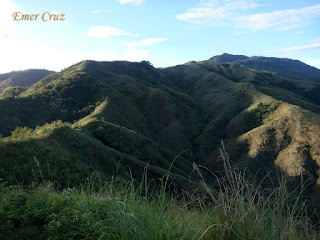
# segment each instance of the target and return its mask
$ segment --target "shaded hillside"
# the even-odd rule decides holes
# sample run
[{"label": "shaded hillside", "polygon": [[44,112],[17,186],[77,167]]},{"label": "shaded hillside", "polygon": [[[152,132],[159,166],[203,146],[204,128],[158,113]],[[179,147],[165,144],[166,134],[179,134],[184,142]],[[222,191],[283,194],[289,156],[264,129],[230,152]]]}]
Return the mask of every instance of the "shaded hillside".
[{"label": "shaded hillside", "polygon": [[[92,62],[83,62],[65,70],[64,72],[55,74],[43,79],[31,87],[22,92],[19,96],[0,99],[1,123],[1,131],[4,135],[8,135],[18,126],[26,126],[34,128],[57,119],[74,123],[73,127],[76,131],[66,128],[54,130],[52,134],[43,136],[43,131],[37,129],[29,136],[29,130],[16,130],[11,137],[3,140],[3,150],[1,158],[3,167],[1,175],[4,179],[12,183],[16,181],[28,183],[35,178],[28,179],[28,173],[36,167],[34,157],[42,161],[40,165],[44,167],[44,172],[48,172],[46,161],[56,162],[53,167],[57,172],[60,165],[65,165],[64,169],[72,168],[72,165],[78,162],[72,171],[80,173],[75,176],[70,172],[70,184],[75,184],[82,176],[89,175],[96,169],[106,177],[118,174],[122,175],[130,169],[134,177],[142,177],[143,169],[148,165],[150,177],[158,178],[163,176],[168,170],[172,161],[176,156],[177,151],[184,150],[184,146],[191,147],[187,131],[188,120],[182,119],[180,124],[174,115],[188,116],[183,112],[173,105],[162,113],[164,117],[170,110],[173,116],[169,116],[165,119],[160,119],[155,116],[151,119],[153,113],[158,114],[158,109],[154,109],[153,98],[160,99],[159,105],[175,103],[180,106],[179,101],[175,99],[174,90],[169,94],[160,88],[154,88],[152,82],[149,88],[132,77],[118,74],[114,74],[110,79],[106,78],[99,79],[87,74],[83,69],[99,63]],[[175,165],[171,167],[171,172],[179,178],[187,180],[192,169],[192,162],[186,160],[184,156],[188,157],[188,152],[179,158]],[[62,181],[64,174],[55,179],[58,176],[54,174],[44,179],[55,180],[63,185],[67,184]],[[178,135],[168,141],[164,139],[166,132],[171,130]],[[144,71],[144,64],[136,63],[126,63]],[[168,121],[181,125],[181,129],[174,129],[175,125],[165,126]],[[173,148],[168,149],[162,146],[161,142],[165,142]],[[128,93],[130,90],[138,95],[130,97]],[[150,71],[159,71],[150,66]],[[15,135],[18,135],[18,144],[16,144]],[[145,99],[144,92],[150,96]],[[139,91],[143,92],[143,96],[139,96]],[[163,138],[159,145],[157,140]],[[115,66],[119,63],[109,63]],[[15,169],[11,168],[14,162]],[[166,101],[162,103],[162,97]],[[197,118],[196,113],[192,116]],[[176,114],[174,108],[178,109]],[[63,164],[58,163],[63,160]],[[179,93],[175,93],[180,97]]]},{"label": "shaded hillside", "polygon": [[14,71],[9,73],[1,74],[0,75],[0,91],[6,88],[11,87],[19,86],[24,87],[28,87],[39,81],[41,79],[55,72],[42,69],[27,69],[29,70],[19,71]]},{"label": "shaded hillside", "polygon": [[294,79],[301,80],[307,80],[316,82],[320,82],[320,70],[314,67],[308,65],[300,61],[286,58],[262,57],[258,56],[248,57],[241,55],[233,55],[225,53],[221,55],[212,57],[207,61],[219,62],[217,63],[235,62],[245,67],[254,69],[258,70],[271,72]]},{"label": "shaded hillside", "polygon": [[249,57],[242,55],[235,55],[224,53],[225,54],[215,56],[210,58],[208,61],[216,62],[220,63],[224,63],[240,61],[249,59]]},{"label": "shaded hillside", "polygon": [[[141,179],[147,165],[148,167],[148,177],[157,179],[166,174],[175,155],[158,144],[151,140],[129,131],[118,126],[95,120],[89,123],[84,127],[72,127],[59,121],[39,127],[34,130],[26,128],[17,128],[10,137],[0,140],[0,163],[1,169],[0,176],[2,180],[11,184],[28,185],[33,182],[42,183],[50,181],[55,183],[60,187],[77,186],[86,179],[92,177],[93,173],[98,173],[102,180],[110,180],[112,176],[121,176],[128,179],[132,177]],[[177,182],[182,181],[186,182],[188,178],[188,174],[191,170],[191,163],[181,156],[177,165],[171,168],[171,172],[173,177]],[[139,150],[139,148],[144,148],[144,156]],[[131,141],[129,145],[127,141]]]},{"label": "shaded hillside", "polygon": [[[1,173],[6,180],[17,171],[8,170],[11,161],[15,161],[17,166],[22,162],[27,165],[35,157],[44,161],[59,156],[67,163],[78,161],[84,176],[95,169],[110,177],[116,169],[123,169],[128,165],[132,170],[134,175],[140,176],[148,162],[155,176],[159,176],[168,170],[172,161],[179,153],[184,152],[173,164],[172,172],[186,180],[192,171],[192,161],[204,165],[215,171],[223,170],[223,166],[219,158],[220,141],[223,139],[233,162],[238,167],[247,168],[255,174],[259,168],[276,178],[279,170],[294,179],[303,174],[304,178],[310,178],[312,182],[311,188],[316,188],[316,181],[319,185],[320,147],[320,97],[317,93],[320,88],[320,84],[308,81],[297,81],[291,78],[270,72],[251,69],[237,63],[220,63],[212,61],[194,62],[164,69],[156,69],[147,62],[134,63],[121,61],[107,62],[84,61],[58,73],[52,74],[26,89],[16,89],[14,93],[0,100],[0,133],[7,137],[17,126],[34,128],[55,120],[60,120],[71,123],[68,128],[60,128],[43,137],[41,132],[26,138],[22,137],[17,146],[13,137],[2,139],[3,148],[1,160],[6,164]],[[20,148],[30,152],[22,158]],[[29,129],[19,134],[23,136],[29,134]],[[49,145],[53,156],[47,157]],[[44,147],[39,146],[45,142],[49,143]],[[46,149],[42,152],[36,149]],[[88,144],[93,148],[86,148]]]},{"label": "shaded hillside", "polygon": [[[204,120],[204,127],[195,140],[200,159],[205,159],[206,165],[213,169],[218,167],[219,163],[217,159],[219,154],[217,148],[221,139],[225,139],[227,147],[233,159],[238,161],[239,166],[251,168],[253,172],[260,168],[272,170],[276,164],[291,176],[298,176],[300,172],[293,170],[293,163],[303,171],[314,179],[318,178],[317,174],[319,162],[319,143],[320,123],[318,97],[315,102],[308,101],[304,97],[284,88],[273,86],[284,81],[288,81],[293,84],[294,80],[280,78],[268,73],[264,73],[248,70],[233,64],[222,64],[203,62],[205,63],[194,63],[188,66],[184,65],[167,69],[168,74],[173,77],[178,75],[175,81],[202,105]],[[287,163],[287,169],[280,163],[283,156],[291,156],[291,163]],[[320,86],[317,84],[302,82],[304,83],[296,83],[296,87],[308,84],[316,89]],[[200,77],[194,75],[195,72],[202,73]],[[180,81],[181,77],[185,81]],[[248,140],[249,135],[252,140]],[[303,165],[307,167],[303,170]]]}]

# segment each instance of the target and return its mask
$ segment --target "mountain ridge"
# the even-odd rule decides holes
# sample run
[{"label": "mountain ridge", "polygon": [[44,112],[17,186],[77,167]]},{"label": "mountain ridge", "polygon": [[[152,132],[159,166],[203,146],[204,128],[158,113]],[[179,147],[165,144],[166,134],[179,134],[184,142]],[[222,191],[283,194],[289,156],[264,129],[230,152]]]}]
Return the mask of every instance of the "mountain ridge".
[{"label": "mountain ridge", "polygon": [[[28,169],[28,162],[35,157],[45,166],[45,159],[62,156],[69,162],[77,160],[80,165],[87,166],[83,171],[87,173],[95,169],[105,173],[106,177],[112,175],[116,169],[130,167],[134,176],[139,176],[148,163],[153,172],[152,176],[159,177],[171,166],[170,162],[180,153],[185,153],[173,164],[172,172],[185,180],[192,171],[192,161],[218,171],[222,171],[223,167],[219,161],[219,149],[222,138],[234,164],[240,168],[247,168],[254,173],[259,169],[270,172],[273,179],[279,170],[288,175],[293,180],[299,178],[301,171],[305,177],[312,179],[309,191],[316,193],[319,184],[320,148],[319,134],[320,130],[320,99],[317,93],[320,88],[320,84],[306,80],[300,81],[274,73],[245,67],[237,63],[220,63],[209,61],[195,62],[162,69],[155,68],[147,62],[131,62],[121,61],[109,62],[83,61],[58,73],[47,76],[13,97],[5,97],[0,100],[0,111],[1,135],[11,136],[0,141],[4,149],[1,160],[4,167],[7,160],[17,164],[23,169]],[[54,127],[61,135],[65,134],[67,142],[56,134],[40,151],[28,144],[28,135],[36,137],[33,132],[43,132],[41,127],[51,129],[51,125],[45,123],[60,120],[70,123],[69,128]],[[19,163],[18,156],[10,153],[17,146],[13,143],[19,138],[26,139],[24,143],[29,149]],[[0,174],[5,180],[24,179],[21,172],[14,172],[4,169]],[[93,148],[79,150],[88,140],[93,144]],[[63,146],[63,152],[50,146]],[[107,166],[114,170],[103,170]],[[36,145],[41,146],[41,140]]]},{"label": "mountain ridge", "polygon": [[242,55],[235,55],[224,53],[225,54],[215,56],[208,59],[207,61],[217,62],[224,63],[237,63],[243,66],[258,70],[269,71],[295,79],[299,80],[300,79],[312,81],[320,83],[320,70],[317,68],[306,64],[298,60],[294,60],[287,58],[279,58],[271,57],[255,56],[249,57]]},{"label": "mountain ridge", "polygon": [[6,88],[11,87],[28,87],[39,81],[41,79],[56,72],[43,69],[26,69],[28,70],[20,71],[13,71],[8,73],[0,74],[0,91]]}]

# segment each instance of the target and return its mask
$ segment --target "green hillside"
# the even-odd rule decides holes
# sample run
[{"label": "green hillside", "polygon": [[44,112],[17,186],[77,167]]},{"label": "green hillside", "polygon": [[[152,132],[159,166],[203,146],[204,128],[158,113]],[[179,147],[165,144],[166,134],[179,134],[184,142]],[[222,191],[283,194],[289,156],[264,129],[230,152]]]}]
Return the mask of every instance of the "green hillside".
[{"label": "green hillside", "polygon": [[208,61],[223,63],[228,63],[232,62],[237,63],[244,67],[258,70],[262,71],[266,71],[276,73],[281,76],[283,76],[298,80],[307,80],[316,82],[320,83],[320,70],[314,67],[308,65],[300,61],[286,58],[281,58],[267,57],[257,56],[249,57],[241,55],[235,55],[224,53],[224,54],[212,57]]},{"label": "green hillside", "polygon": [[27,69],[29,70],[19,71],[14,71],[9,73],[1,74],[0,75],[0,91],[6,88],[11,87],[16,87],[18,86],[23,87],[27,87],[32,85],[37,82],[41,79],[55,72],[42,69]]},{"label": "green hillside", "polygon": [[[320,198],[320,84],[306,79],[294,79],[289,75],[275,71],[260,70],[238,63],[250,60],[242,56],[224,55],[211,61],[193,62],[162,69],[155,68],[148,62],[107,62],[83,61],[60,72],[49,75],[30,86],[20,86],[5,88],[0,95],[0,237],[8,239],[30,239],[37,235],[40,240],[55,237],[59,239],[79,238],[150,239],[202,238],[207,239],[320,239],[313,225],[319,220],[313,212],[318,206]],[[252,225],[263,226],[250,232]],[[83,190],[86,183],[90,189]],[[126,227],[118,229],[119,223]],[[279,180],[283,174],[285,181]],[[145,212],[138,211],[142,206]]]},{"label": "green hillside", "polygon": [[[203,165],[212,171],[223,171],[223,165],[219,158],[220,143],[223,139],[233,165],[240,168],[247,168],[252,174],[262,169],[261,177],[268,172],[274,180],[281,171],[289,176],[294,184],[301,174],[311,182],[308,191],[316,198],[318,194],[320,155],[320,99],[319,94],[320,84],[311,81],[297,80],[275,73],[248,68],[236,62],[227,63],[214,61],[194,62],[163,69],[157,69],[147,62],[134,63],[121,61],[107,62],[83,61],[58,73],[47,76],[30,87],[7,90],[0,100],[1,152],[1,177],[10,184],[21,183],[28,184],[41,178],[57,182],[63,186],[74,185],[81,179],[95,171],[99,171],[106,180],[116,174],[122,175],[130,168],[134,176],[141,176],[145,166],[149,165],[151,176],[158,177],[166,173],[171,163],[179,153],[183,152],[170,168],[176,179],[188,182],[193,162]],[[57,174],[63,165],[61,175]],[[58,120],[63,121],[46,124]]]}]

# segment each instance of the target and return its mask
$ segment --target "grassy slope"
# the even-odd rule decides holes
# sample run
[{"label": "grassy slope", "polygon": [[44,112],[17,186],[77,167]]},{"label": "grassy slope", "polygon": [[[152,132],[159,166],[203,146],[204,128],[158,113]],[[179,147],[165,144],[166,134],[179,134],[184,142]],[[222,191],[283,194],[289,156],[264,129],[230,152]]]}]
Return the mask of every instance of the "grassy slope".
[{"label": "grassy slope", "polygon": [[[194,141],[198,147],[200,159],[205,159],[205,165],[216,170],[223,168],[218,158],[219,154],[217,147],[221,139],[225,140],[227,149],[238,167],[247,167],[255,174],[259,168],[265,169],[264,174],[269,173],[276,179],[279,169],[289,175],[297,177],[302,172],[305,178],[311,178],[313,183],[319,181],[318,169],[320,164],[319,157],[320,142],[319,137],[320,130],[319,97],[315,99],[307,99],[303,97],[309,92],[319,88],[319,84],[308,82],[298,82],[273,75],[269,73],[263,73],[246,69],[236,64],[220,64],[205,62],[201,63],[190,63],[186,65],[166,69],[168,76],[175,80],[176,84],[186,91],[189,95],[200,102],[203,110],[202,114],[205,118],[205,123],[202,131]],[[284,83],[296,84],[296,89],[291,89]],[[300,92],[295,91],[300,88]]]},{"label": "grassy slope", "polygon": [[245,56],[241,55],[222,54],[222,55],[212,57],[208,61],[224,63],[229,63],[234,62],[238,64],[247,68],[255,69],[259,71],[265,71],[275,73],[280,76],[285,76],[286,78],[290,78],[300,80],[305,80],[312,81],[320,83],[320,70],[316,68],[299,61],[286,58],[263,57],[255,56],[249,58]]},{"label": "grassy slope", "polygon": [[0,91],[9,87],[13,87],[17,86],[26,87],[30,86],[37,82],[43,78],[55,72],[51,71],[50,71],[42,69],[28,69],[30,70],[21,71],[17,71],[4,74],[0,74]]},{"label": "grassy slope", "polygon": [[[220,140],[224,139],[233,159],[238,159],[237,166],[248,167],[254,171],[258,166],[275,172],[274,163],[292,177],[300,174],[296,166],[316,182],[319,162],[319,96],[309,94],[318,90],[319,84],[310,82],[290,80],[270,73],[247,69],[236,64],[207,62],[191,63],[161,70],[154,68],[147,63],[107,62],[84,61],[61,72],[45,78],[16,96],[0,100],[0,112],[1,132],[7,136],[18,126],[35,127],[57,119],[74,123],[73,127],[78,129],[73,134],[80,132],[107,148],[146,163],[165,169],[173,158],[180,152],[189,149],[193,154],[190,160],[203,163],[212,169],[220,170],[222,166],[217,160]],[[177,162],[176,173],[183,175],[191,171],[190,161],[182,160]],[[290,156],[288,163],[283,156]],[[66,152],[75,150],[66,148]],[[95,161],[96,156],[89,161]]]},{"label": "grassy slope", "polygon": [[203,186],[195,191],[188,190],[177,196],[166,192],[166,184],[159,190],[151,189],[147,174],[143,177],[141,182],[126,182],[115,180],[102,184],[95,184],[100,178],[92,178],[79,188],[69,188],[58,191],[50,184],[25,189],[20,187],[0,185],[0,237],[4,239],[135,239],[245,239],[281,239],[285,240],[306,239],[320,239],[318,228],[311,224],[310,219],[303,215],[305,208],[299,196],[290,202],[291,197],[282,181],[281,186],[268,193],[259,187],[255,188],[245,180],[243,173],[229,169],[234,176],[234,180],[226,178],[215,179],[220,182],[220,191],[212,190],[202,181]]},{"label": "grassy slope", "polygon": [[[77,186],[94,172],[99,172],[104,180],[110,179],[114,175],[130,178],[129,173],[135,178],[140,178],[143,173],[143,169],[148,166],[150,176],[156,179],[163,176],[168,170],[171,162],[167,161],[174,159],[175,155],[171,152],[150,140],[135,133],[133,133],[121,127],[110,124],[103,121],[93,121],[83,127],[74,129],[70,126],[59,122],[54,122],[38,128],[34,130],[25,128],[20,128],[13,132],[12,136],[0,140],[0,161],[1,171],[0,178],[9,184],[29,185],[33,182],[38,182],[50,181],[55,182],[62,187]],[[170,169],[174,178],[178,181],[186,181],[191,167],[191,163],[182,157],[178,159],[179,163]],[[145,156],[138,151],[138,147],[145,149]],[[129,140],[135,142],[133,146],[126,144]]]},{"label": "grassy slope", "polygon": [[[191,63],[158,71],[147,63],[109,62],[101,63],[85,61],[44,79],[27,89],[10,90],[7,97],[0,100],[0,112],[1,132],[8,136],[16,125],[34,127],[44,125],[35,129],[17,128],[10,137],[0,139],[0,179],[10,184],[29,185],[33,182],[40,183],[54,182],[59,189],[77,185],[97,172],[102,181],[109,180],[115,175],[129,178],[142,179],[148,165],[148,178],[165,181],[164,176],[170,168],[173,183],[186,183],[192,171],[192,160],[202,164],[215,171],[223,170],[224,166],[219,155],[220,140],[225,139],[226,146],[236,166],[241,168],[248,167],[254,173],[261,167],[272,172],[271,176],[275,181],[278,168],[294,179],[303,172],[303,177],[311,177],[313,185],[319,176],[317,172],[320,164],[319,143],[320,124],[318,96],[309,97],[308,93],[318,90],[318,84],[306,82],[298,82],[268,73],[245,69],[237,64]],[[147,195],[149,182],[138,186],[139,194],[130,186],[108,184],[100,187],[105,190],[77,190],[67,189],[60,192],[47,185],[43,187],[28,189],[0,186],[1,235],[7,239],[29,237],[66,239],[72,237],[80,238],[151,239],[199,238],[208,239],[320,239],[310,227],[310,221],[302,216],[303,205],[287,205],[290,198],[282,184],[267,196],[243,180],[244,176],[234,172],[237,181],[232,183],[225,178],[215,182],[223,183],[221,192],[217,192],[201,182],[203,189],[190,193],[190,188],[178,190],[186,194],[175,198],[155,191],[153,195]],[[192,156],[186,150],[171,164],[177,153],[190,148]],[[59,119],[72,123],[67,125],[61,122],[45,123]],[[296,88],[289,88],[290,84],[297,84]]]}]

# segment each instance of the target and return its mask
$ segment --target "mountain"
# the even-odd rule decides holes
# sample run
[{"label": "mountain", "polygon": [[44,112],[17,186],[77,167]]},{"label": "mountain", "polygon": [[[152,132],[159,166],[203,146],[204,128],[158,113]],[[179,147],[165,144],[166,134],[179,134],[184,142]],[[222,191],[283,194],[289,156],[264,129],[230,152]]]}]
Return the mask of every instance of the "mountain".
[{"label": "mountain", "polygon": [[55,72],[43,69],[27,69],[29,70],[19,71],[14,71],[9,73],[1,74],[0,75],[0,91],[6,88],[11,87],[19,87],[17,86],[24,87],[28,87],[39,81],[41,79]]},{"label": "mountain", "polygon": [[0,177],[10,183],[29,183],[43,179],[59,182],[63,186],[73,185],[96,170],[106,179],[116,174],[125,175],[129,172],[133,177],[140,178],[148,165],[149,177],[157,179],[169,171],[177,181],[185,182],[196,177],[192,170],[192,162],[200,164],[214,172],[223,170],[223,163],[219,158],[222,139],[234,166],[241,169],[245,168],[255,176],[262,179],[267,173],[274,183],[281,172],[286,173],[293,187],[301,177],[310,181],[308,191],[315,199],[319,199],[320,134],[320,84],[264,70],[253,69],[241,63],[250,59],[228,62],[207,61],[190,63],[162,69],[155,68],[148,62],[129,62],[123,61],[107,62],[83,61],[60,72],[48,76],[13,96],[0,98],[0,133],[4,135],[0,142]]},{"label": "mountain", "polygon": [[233,55],[225,53],[224,54],[212,57],[208,61],[216,62],[221,63],[230,63],[232,62],[240,64],[242,66],[253,69],[262,71],[266,71],[274,73],[294,79],[301,80],[307,80],[316,82],[320,83],[320,70],[314,67],[308,65],[300,61],[285,58],[263,57],[256,56],[250,57],[245,56],[241,55]]},{"label": "mountain", "polygon": [[242,55],[235,55],[224,53],[225,54],[215,56],[210,58],[208,61],[216,62],[221,63],[232,62],[241,61],[249,59],[249,57]]},{"label": "mountain", "polygon": [[[150,127],[139,120],[147,120],[140,114],[137,104],[133,102],[134,96],[127,95],[128,87],[122,85],[135,81],[116,72],[118,70],[138,71],[136,73],[152,71],[158,74],[157,70],[147,64],[119,62],[121,63],[102,63],[86,61],[69,68],[62,72],[46,77],[14,98],[10,97],[0,100],[0,111],[1,133],[7,136],[18,126],[25,126],[34,128],[38,125],[46,125],[32,130],[25,128],[17,128],[9,138],[5,138],[0,144],[2,150],[0,155],[1,177],[10,183],[21,182],[29,184],[33,181],[38,181],[42,178],[58,182],[63,186],[68,186],[80,181],[94,171],[98,171],[105,179],[115,174],[124,175],[124,171],[130,169],[134,177],[142,177],[144,167],[149,163],[148,170],[149,176],[156,178],[161,177],[167,172],[176,153],[162,146],[152,138]],[[182,179],[187,180],[192,169],[192,163],[182,155],[171,169],[173,176],[177,175],[177,180]],[[99,79],[86,73],[97,70],[99,74],[112,74],[110,79]],[[68,126],[55,122],[51,124],[44,124],[58,119],[75,124]],[[144,90],[152,92],[153,88],[138,84],[133,91],[139,90],[140,86]],[[152,100],[147,106],[152,112]],[[111,73],[107,70],[112,66]],[[40,165],[41,173],[37,169]],[[99,71],[100,66],[104,68]],[[34,171],[34,175],[29,174]]]}]

